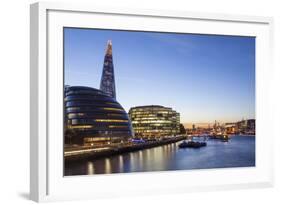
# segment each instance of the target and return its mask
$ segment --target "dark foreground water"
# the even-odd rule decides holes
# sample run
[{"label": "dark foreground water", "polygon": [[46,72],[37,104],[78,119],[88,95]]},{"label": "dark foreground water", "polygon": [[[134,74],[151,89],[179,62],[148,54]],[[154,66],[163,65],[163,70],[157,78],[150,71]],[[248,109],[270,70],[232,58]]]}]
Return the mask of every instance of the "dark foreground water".
[{"label": "dark foreground water", "polygon": [[218,140],[207,140],[207,146],[199,149],[185,148],[187,149],[179,149],[178,145],[180,142],[153,148],[114,156],[105,158],[88,161],[79,162],[75,162],[65,164],[65,176],[76,175],[107,174],[112,173],[120,173],[137,172],[154,171],[177,170],[202,169],[211,168],[242,167],[246,167],[255,166],[255,136],[232,136],[228,142],[222,142]]}]

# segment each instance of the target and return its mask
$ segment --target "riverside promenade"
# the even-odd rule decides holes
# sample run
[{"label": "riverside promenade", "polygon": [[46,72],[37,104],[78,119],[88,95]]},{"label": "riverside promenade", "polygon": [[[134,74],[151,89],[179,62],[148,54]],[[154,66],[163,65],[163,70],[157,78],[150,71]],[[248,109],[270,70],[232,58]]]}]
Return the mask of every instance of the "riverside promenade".
[{"label": "riverside promenade", "polygon": [[119,154],[141,150],[151,148],[168,144],[177,142],[186,139],[186,136],[177,136],[179,137],[174,137],[157,141],[153,141],[141,143],[136,144],[132,143],[118,145],[114,145],[101,147],[69,147],[65,148],[64,153],[64,157],[65,161],[70,161],[83,160],[94,159],[103,157],[107,157]]}]

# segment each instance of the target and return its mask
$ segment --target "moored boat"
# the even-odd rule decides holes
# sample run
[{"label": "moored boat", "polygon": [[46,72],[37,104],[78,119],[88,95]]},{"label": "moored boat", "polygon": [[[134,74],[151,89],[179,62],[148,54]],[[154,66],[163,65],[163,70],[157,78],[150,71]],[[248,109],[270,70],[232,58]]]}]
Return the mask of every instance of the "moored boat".
[{"label": "moored boat", "polygon": [[207,143],[205,142],[187,141],[189,142],[183,141],[184,142],[180,143],[178,147],[181,148],[199,148],[207,145]]},{"label": "moored boat", "polygon": [[229,139],[229,135],[220,133],[216,133],[218,134],[214,134],[209,137],[209,139],[218,139],[222,141],[227,142]]}]

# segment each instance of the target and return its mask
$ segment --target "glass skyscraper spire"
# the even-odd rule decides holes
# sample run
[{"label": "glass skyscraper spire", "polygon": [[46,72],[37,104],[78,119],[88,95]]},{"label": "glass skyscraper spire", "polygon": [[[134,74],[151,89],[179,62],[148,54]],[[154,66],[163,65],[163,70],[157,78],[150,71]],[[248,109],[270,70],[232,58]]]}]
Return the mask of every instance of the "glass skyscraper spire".
[{"label": "glass skyscraper spire", "polygon": [[65,144],[74,144],[86,146],[107,145],[113,143],[119,143],[127,141],[133,134],[131,122],[128,115],[124,109],[116,100],[116,96],[114,72],[112,57],[112,45],[111,40],[107,42],[106,52],[104,60],[103,70],[100,85],[100,90],[94,88],[82,86],[69,86],[65,87],[65,117],[66,115],[65,124]]},{"label": "glass skyscraper spire", "polygon": [[115,99],[116,99],[115,81],[114,72],[113,62],[112,51],[112,44],[110,40],[107,43],[106,53],[105,55],[103,69],[102,76],[100,84],[100,90],[101,90],[107,95]]}]

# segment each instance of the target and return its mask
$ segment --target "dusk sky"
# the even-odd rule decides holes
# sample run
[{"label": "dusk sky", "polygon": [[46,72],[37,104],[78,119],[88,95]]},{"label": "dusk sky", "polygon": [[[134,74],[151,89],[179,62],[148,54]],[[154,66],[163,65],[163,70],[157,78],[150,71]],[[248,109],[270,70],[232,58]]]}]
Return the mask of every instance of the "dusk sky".
[{"label": "dusk sky", "polygon": [[222,122],[231,122],[255,117],[255,37],[243,37],[208,35],[179,34],[147,32],[136,32],[89,29],[77,29],[65,28],[64,33],[65,51],[65,84],[73,86],[87,86],[99,88],[107,40],[112,40],[113,52],[113,60],[115,76],[117,101],[128,111],[131,107],[145,105],[160,105],[172,108],[180,113],[181,123],[212,123],[216,120]]}]

